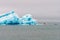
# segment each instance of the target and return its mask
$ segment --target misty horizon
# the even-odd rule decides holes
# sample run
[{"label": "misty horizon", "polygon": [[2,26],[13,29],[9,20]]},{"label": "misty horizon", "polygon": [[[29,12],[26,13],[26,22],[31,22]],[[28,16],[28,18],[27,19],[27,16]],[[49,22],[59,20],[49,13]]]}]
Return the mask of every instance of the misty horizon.
[{"label": "misty horizon", "polygon": [[9,0],[11,1],[7,0],[1,0],[0,3],[0,14],[3,14],[8,12],[12,10],[14,10],[16,14],[18,14],[19,17],[21,17],[26,14],[30,14],[34,16],[32,17],[35,17],[37,19],[55,19],[60,20],[60,1],[58,0]]}]

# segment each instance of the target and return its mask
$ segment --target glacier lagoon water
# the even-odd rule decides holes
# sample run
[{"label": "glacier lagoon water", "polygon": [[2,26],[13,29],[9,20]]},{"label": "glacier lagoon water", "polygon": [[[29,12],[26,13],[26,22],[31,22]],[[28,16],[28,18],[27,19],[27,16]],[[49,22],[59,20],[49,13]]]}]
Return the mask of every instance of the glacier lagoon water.
[{"label": "glacier lagoon water", "polygon": [[[49,25],[0,25],[0,40],[60,40],[60,23],[56,22],[52,23],[54,22],[50,23],[47,24]],[[58,25],[53,25],[56,23]]]},{"label": "glacier lagoon water", "polygon": [[4,24],[5,25],[9,24],[10,25],[14,25],[18,24],[23,25],[36,25],[37,24],[36,20],[32,18],[32,15],[28,14],[27,14],[23,16],[21,17],[23,18],[19,18],[17,14],[13,11],[11,11],[9,12],[4,14],[0,16],[0,24],[3,25]]}]

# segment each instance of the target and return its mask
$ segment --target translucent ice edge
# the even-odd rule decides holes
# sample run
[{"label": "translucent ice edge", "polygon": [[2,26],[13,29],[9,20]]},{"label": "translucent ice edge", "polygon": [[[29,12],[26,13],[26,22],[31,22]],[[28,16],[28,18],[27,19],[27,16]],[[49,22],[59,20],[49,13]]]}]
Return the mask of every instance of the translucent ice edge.
[{"label": "translucent ice edge", "polygon": [[13,11],[11,11],[9,12],[4,14],[0,16],[0,25],[18,25],[16,24],[23,25],[37,25],[37,21],[31,17],[33,16],[29,14],[27,14],[23,16],[21,17],[23,18],[19,18],[17,14]]}]

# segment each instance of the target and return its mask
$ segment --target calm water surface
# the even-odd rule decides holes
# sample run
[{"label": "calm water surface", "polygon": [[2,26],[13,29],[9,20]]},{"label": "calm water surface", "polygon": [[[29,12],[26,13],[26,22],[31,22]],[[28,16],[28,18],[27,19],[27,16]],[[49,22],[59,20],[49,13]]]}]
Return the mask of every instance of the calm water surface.
[{"label": "calm water surface", "polygon": [[50,24],[46,25],[38,25],[34,26],[30,25],[32,26],[24,25],[25,26],[19,25],[9,25],[3,26],[5,25],[0,26],[0,40],[60,40],[60,25],[58,24]]}]

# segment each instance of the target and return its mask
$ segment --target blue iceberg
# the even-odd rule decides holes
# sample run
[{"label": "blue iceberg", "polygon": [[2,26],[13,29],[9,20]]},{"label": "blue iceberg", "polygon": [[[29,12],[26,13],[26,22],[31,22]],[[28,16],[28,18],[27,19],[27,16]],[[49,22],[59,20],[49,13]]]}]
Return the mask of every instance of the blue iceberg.
[{"label": "blue iceberg", "polygon": [[23,16],[21,17],[23,18],[19,18],[17,14],[13,11],[11,11],[9,12],[4,14],[0,16],[0,24],[3,25],[1,24],[10,25],[14,25],[18,24],[23,25],[36,25],[37,23],[37,21],[31,17],[33,16],[29,14],[27,14]]},{"label": "blue iceberg", "polygon": [[22,20],[23,25],[27,25],[25,24],[30,25],[35,25],[37,23],[35,19],[32,18],[32,15],[28,14],[25,15],[21,17],[23,18],[20,18],[21,22]]},{"label": "blue iceberg", "polygon": [[11,11],[7,13],[2,15],[1,17],[0,15],[0,24],[19,24],[19,17],[13,12],[15,11]]}]

